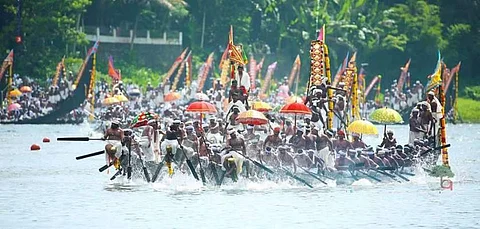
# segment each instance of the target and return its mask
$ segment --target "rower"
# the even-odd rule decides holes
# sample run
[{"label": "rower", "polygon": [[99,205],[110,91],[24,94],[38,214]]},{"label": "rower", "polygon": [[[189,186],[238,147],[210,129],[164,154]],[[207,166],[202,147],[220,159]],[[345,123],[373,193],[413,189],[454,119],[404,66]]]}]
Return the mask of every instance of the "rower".
[{"label": "rower", "polygon": [[346,152],[342,150],[341,149],[338,153],[339,157],[335,160],[335,169],[340,170],[348,170],[352,164],[353,165],[354,165],[354,161],[346,157]]},{"label": "rower", "polygon": [[148,161],[152,161],[154,160],[154,156],[152,144],[154,142],[155,132],[154,126],[158,125],[156,120],[150,120],[144,128],[142,132],[142,133],[139,144],[143,153],[145,156],[145,160]]},{"label": "rower", "polygon": [[283,142],[279,135],[280,133],[280,127],[275,127],[273,131],[273,134],[268,136],[267,137],[264,141],[262,148],[264,150],[267,148],[265,147],[269,147],[272,149],[276,149]]},{"label": "rower", "polygon": [[228,138],[226,142],[227,148],[231,148],[231,151],[239,151],[243,153],[245,156],[246,150],[246,146],[244,141],[242,138],[238,138],[237,136],[237,132],[234,130],[230,130],[229,132],[230,138]]},{"label": "rower", "polygon": [[415,139],[423,139],[424,135],[427,133],[426,129],[424,129],[421,123],[421,120],[419,116],[419,109],[415,108],[412,111],[409,122],[409,126],[410,130],[409,135],[409,143],[413,143]]},{"label": "rower", "polygon": [[185,127],[186,133],[186,138],[184,141],[184,145],[191,148],[196,152],[198,152],[198,138],[195,133],[194,128],[194,127],[189,125]]},{"label": "rower", "polygon": [[315,140],[315,136],[311,134],[311,128],[308,124],[305,128],[305,133],[304,137],[305,141],[305,149],[308,150],[314,150],[316,149]]},{"label": "rower", "polygon": [[278,156],[273,153],[272,152],[273,149],[269,146],[267,146],[263,151],[260,156],[261,161],[266,164],[272,166],[279,166],[280,164],[278,158],[276,157]]},{"label": "rower", "polygon": [[110,158],[110,159],[114,159],[119,158],[122,154],[122,140],[125,138],[124,133],[122,129],[119,128],[120,124],[118,120],[113,120],[110,127],[106,130],[105,134],[102,139],[107,140],[107,144],[105,146],[105,151]]},{"label": "rower", "polygon": [[387,149],[391,147],[395,147],[397,143],[395,136],[394,138],[394,134],[393,130],[387,130],[386,134],[385,134],[382,142],[379,146],[379,147],[383,147],[387,148]]},{"label": "rower", "polygon": [[352,148],[358,149],[359,148],[363,149],[366,148],[366,144],[360,139],[360,135],[357,133],[352,133],[353,140],[351,144]]},{"label": "rower", "polygon": [[244,136],[244,138],[247,142],[248,141],[259,138],[259,136],[257,135],[255,135],[254,130],[254,126],[252,125],[247,125],[246,130],[247,128],[247,131]]},{"label": "rower", "polygon": [[162,151],[166,153],[167,146],[171,147],[172,149],[172,154],[175,155],[178,147],[181,143],[183,139],[183,137],[181,131],[179,130],[179,126],[180,122],[177,120],[175,120],[172,125],[171,124],[168,130],[167,130],[165,135],[163,135],[161,142]]},{"label": "rower", "polygon": [[283,128],[285,128],[284,132],[285,130],[285,135],[288,136],[293,136],[295,132],[294,131],[292,124],[292,121],[290,119],[286,119],[285,122],[285,127]]},{"label": "rower", "polygon": [[[392,166],[389,160],[385,157],[386,151],[386,150],[381,149],[383,150],[378,151],[377,156],[378,154],[379,159],[381,160],[381,164],[385,167],[392,167]],[[375,162],[380,165],[380,163],[376,161]]]},{"label": "rower", "polygon": [[335,151],[340,152],[338,151],[342,151],[346,152],[348,149],[352,148],[351,143],[345,139],[345,135],[344,131],[340,130],[337,132],[338,138],[338,139],[333,141],[333,146]]},{"label": "rower", "polygon": [[295,149],[304,149],[305,147],[305,142],[306,144],[305,138],[303,134],[303,129],[302,131],[299,127],[297,130],[297,133],[289,139],[289,143],[292,144]]},{"label": "rower", "polygon": [[294,170],[294,174],[296,171],[296,167],[294,157],[288,152],[287,151],[288,148],[284,146],[279,146],[277,149],[278,152],[277,157],[280,163],[280,166],[293,166]]}]

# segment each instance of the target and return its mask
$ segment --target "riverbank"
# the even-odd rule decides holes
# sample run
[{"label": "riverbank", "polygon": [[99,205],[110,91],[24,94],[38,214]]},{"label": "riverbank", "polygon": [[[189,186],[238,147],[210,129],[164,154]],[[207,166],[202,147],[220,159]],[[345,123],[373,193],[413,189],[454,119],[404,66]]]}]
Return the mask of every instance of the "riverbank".
[{"label": "riverbank", "polygon": [[467,98],[459,98],[458,101],[458,108],[461,119],[462,122],[467,123],[480,123],[480,101],[475,100]]}]

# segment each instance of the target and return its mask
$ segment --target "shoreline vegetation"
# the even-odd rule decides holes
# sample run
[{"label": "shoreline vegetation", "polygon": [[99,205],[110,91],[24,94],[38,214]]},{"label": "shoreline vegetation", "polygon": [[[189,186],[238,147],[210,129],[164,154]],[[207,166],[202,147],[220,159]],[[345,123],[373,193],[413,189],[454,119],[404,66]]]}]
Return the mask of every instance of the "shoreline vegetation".
[{"label": "shoreline vegetation", "polygon": [[461,123],[480,123],[480,100],[476,100],[469,98],[463,97],[459,97],[458,102],[458,108],[461,119]]}]

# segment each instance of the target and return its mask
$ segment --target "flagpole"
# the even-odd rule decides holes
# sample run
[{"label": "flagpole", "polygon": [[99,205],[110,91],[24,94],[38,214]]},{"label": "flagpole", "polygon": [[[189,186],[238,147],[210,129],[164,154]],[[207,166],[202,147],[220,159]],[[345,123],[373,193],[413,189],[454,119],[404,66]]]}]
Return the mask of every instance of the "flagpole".
[{"label": "flagpole", "polygon": [[94,111],[95,97],[94,93],[95,87],[96,68],[96,51],[93,55],[92,66],[92,70],[91,75],[89,92],[87,96],[91,95],[90,107],[91,111],[89,116],[89,120],[92,121],[94,120],[94,114],[93,116]]},{"label": "flagpole", "polygon": [[9,106],[12,102],[12,100],[10,94],[11,89],[12,91],[13,74],[13,60],[9,67],[9,74],[7,90],[7,103]]}]

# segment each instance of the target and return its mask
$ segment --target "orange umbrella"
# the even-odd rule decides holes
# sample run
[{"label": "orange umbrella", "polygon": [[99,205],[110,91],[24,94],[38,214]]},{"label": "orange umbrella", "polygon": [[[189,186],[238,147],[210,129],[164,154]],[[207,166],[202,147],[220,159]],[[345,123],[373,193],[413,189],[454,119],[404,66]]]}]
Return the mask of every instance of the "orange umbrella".
[{"label": "orange umbrella", "polygon": [[217,113],[215,106],[207,102],[203,101],[197,101],[188,105],[186,109],[187,112],[200,113]]},{"label": "orange umbrella", "polygon": [[249,110],[247,111],[241,112],[236,119],[239,122],[243,124],[257,125],[261,125],[269,123],[268,122],[268,120],[263,113],[260,112],[255,110]]},{"label": "orange umbrella", "polygon": [[200,124],[201,126],[203,112],[204,113],[210,113],[214,114],[217,113],[215,106],[210,103],[203,101],[197,101],[188,105],[186,109],[187,112],[200,113]]},{"label": "orange umbrella", "polygon": [[24,93],[28,93],[32,92],[32,91],[31,87],[27,86],[22,86],[20,89],[20,91]]},{"label": "orange umbrella", "polygon": [[164,101],[167,102],[171,102],[177,100],[181,98],[181,95],[177,92],[171,92],[167,93],[164,97]]},{"label": "orange umbrella", "polygon": [[23,94],[22,93],[20,90],[16,89],[13,90],[9,92],[9,97],[17,97]]},{"label": "orange umbrella", "polygon": [[267,112],[273,109],[269,104],[262,101],[255,101],[257,102],[253,102],[252,105],[253,110],[254,110],[262,112]]},{"label": "orange umbrella", "polygon": [[297,114],[309,115],[311,114],[311,110],[305,104],[297,102],[295,102],[293,103],[287,104],[283,106],[279,112],[282,113],[291,114],[295,114],[294,125],[294,129],[296,129],[296,118]]},{"label": "orange umbrella", "polygon": [[294,96],[291,96],[284,101],[288,104],[289,103],[301,103],[305,101],[301,98],[301,97],[293,95]]}]

